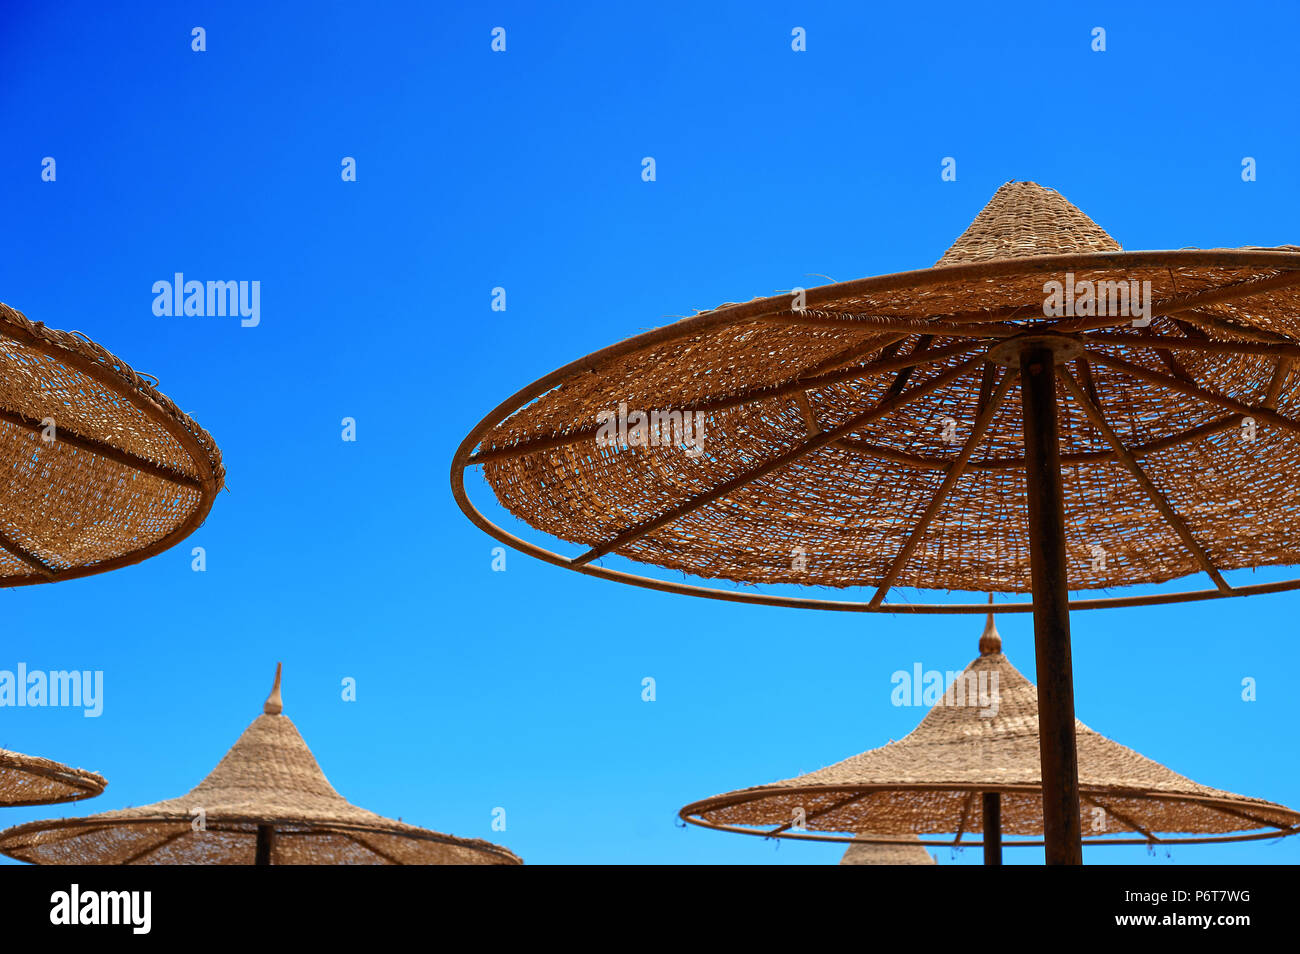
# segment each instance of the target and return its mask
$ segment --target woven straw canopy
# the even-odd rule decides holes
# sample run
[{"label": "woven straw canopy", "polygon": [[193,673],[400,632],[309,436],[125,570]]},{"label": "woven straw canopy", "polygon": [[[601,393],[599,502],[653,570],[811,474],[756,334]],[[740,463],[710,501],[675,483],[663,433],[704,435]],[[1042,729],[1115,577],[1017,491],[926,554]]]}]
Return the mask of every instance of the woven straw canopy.
[{"label": "woven straw canopy", "polygon": [[917,836],[882,836],[876,844],[855,844],[848,848],[838,864],[842,865],[933,865],[937,864],[934,858],[921,844]]},{"label": "woven straw canopy", "polygon": [[202,523],[224,481],[220,453],[210,436],[148,381],[111,353],[83,337],[49,329],[0,303],[0,587],[50,582],[98,573],[139,562],[181,541]]},{"label": "woven straw canopy", "polygon": [[523,864],[511,851],[482,840],[457,838],[394,821],[349,804],[331,787],[293,723],[281,713],[278,667],[276,684],[262,714],[244,732],[209,776],[185,796],[149,805],[72,819],[38,821],[14,827],[0,834],[0,851],[20,860],[40,864],[254,864],[260,828],[273,834],[269,863],[279,865],[314,864]]},{"label": "woven straw canopy", "polygon": [[99,795],[106,786],[106,780],[97,774],[74,768],[46,759],[0,749],[0,806],[29,806],[73,801]]},{"label": "woven straw canopy", "polygon": [[[1001,830],[1009,835],[1034,836],[1043,833],[1037,689],[1006,659],[991,614],[981,639],[981,652],[913,731],[904,738],[811,773],[775,783],[723,794],[688,805],[679,812],[683,819],[702,826],[769,836],[834,841],[870,841],[873,835],[835,836],[834,832],[870,832],[885,835],[956,833],[956,840],[923,843],[980,844],[962,838],[982,830],[980,793],[1001,792]],[[1300,813],[1280,805],[1202,786],[1076,722],[1081,820],[1086,843],[1208,842],[1271,838],[1300,832]],[[806,832],[794,831],[792,822],[801,810]],[[1011,844],[1042,844],[1038,841],[1007,841]]]},{"label": "woven straw canopy", "polygon": [[[1300,586],[1292,583],[1228,587],[1222,570],[1300,563],[1300,373],[1300,247],[1129,252],[1058,193],[1029,182],[1005,184],[935,267],[727,304],[591,354],[533,383],[489,414],[463,442],[452,465],[453,491],[468,517],[503,542],[562,567],[667,591],[778,605],[864,610],[983,612],[982,607],[886,603],[891,587],[1031,592],[1019,367],[999,346],[1046,334],[1064,363],[1057,383],[1070,589],[1080,590],[1158,583],[1205,572],[1214,589],[1075,601],[1078,608],[1233,595]],[[870,602],[800,599],[666,582],[597,566],[607,553],[702,577],[747,583],[872,588]],[[583,549],[570,558],[519,539],[492,524],[470,503],[462,482],[465,468],[478,464],[503,508],[535,528]],[[1044,315],[1057,281],[1062,312]]]}]

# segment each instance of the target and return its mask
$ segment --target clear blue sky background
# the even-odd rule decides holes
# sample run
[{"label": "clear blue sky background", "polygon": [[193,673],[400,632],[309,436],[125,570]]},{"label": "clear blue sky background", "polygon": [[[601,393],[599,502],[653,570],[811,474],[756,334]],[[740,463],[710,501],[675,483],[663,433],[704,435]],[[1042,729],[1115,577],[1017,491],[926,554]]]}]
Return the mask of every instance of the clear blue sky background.
[{"label": "clear blue sky background", "polygon": [[[981,620],[820,614],[712,603],[590,580],[512,553],[505,574],[490,571],[492,545],[453,505],[446,476],[453,449],[480,417],[514,390],[586,352],[722,301],[932,264],[1003,181],[1028,178],[1060,190],[1130,249],[1295,244],[1300,156],[1294,87],[1295,5],[1006,4],[980,6],[706,3],[608,7],[592,4],[50,4],[9,0],[0,29],[0,201],[5,227],[0,299],[51,326],[82,331],[150,374],[220,442],[230,485],[192,541],[134,568],[63,584],[4,591],[0,669],[103,669],[107,700],[99,720],[72,710],[0,710],[0,745],[103,772],[111,782],[103,797],[74,806],[0,811],[3,824],[158,801],[194,786],[261,709],[277,659],[285,661],[285,704],[334,785],[355,804],[423,826],[501,841],[531,862],[833,863],[840,847],[774,842],[675,826],[676,808],[699,797],[804,772],[906,734],[922,712],[890,705],[890,674],[899,668],[958,669],[974,655]],[[1300,806],[1293,698],[1300,593],[1187,606],[1075,614],[1076,710],[1087,724],[1203,783]],[[262,281],[262,325],[243,329],[235,318],[155,318],[150,285],[178,270],[193,278]],[[1087,861],[1138,864],[1298,862],[1300,839],[1233,846],[1087,849]],[[1001,626],[1012,661],[1033,678],[1030,620],[1007,616]],[[977,863],[979,852],[939,850],[940,862]],[[474,472],[470,492],[492,515],[491,494]],[[190,546],[207,548],[207,573],[190,572]],[[507,28],[508,52],[489,51],[492,27]],[[358,182],[340,181],[341,157],[357,158]],[[958,182],[940,182],[942,157],[957,158]],[[207,53],[191,52],[191,27],[207,28]],[[807,28],[808,52],[790,51],[792,27]],[[340,441],[342,417],[357,418],[357,443]],[[1258,182],[1240,180],[1242,157],[1258,159]],[[508,288],[508,312],[488,308],[496,285]],[[1258,678],[1258,702],[1239,700],[1245,676]],[[1090,51],[1092,27],[1107,28],[1108,51]],[[57,158],[57,182],[40,181],[42,157]],[[658,701],[641,702],[642,677],[657,679]],[[357,679],[358,702],[341,701],[340,680]],[[658,182],[640,180],[645,155],[658,160]],[[496,806],[507,809],[507,832],[489,829]]]}]

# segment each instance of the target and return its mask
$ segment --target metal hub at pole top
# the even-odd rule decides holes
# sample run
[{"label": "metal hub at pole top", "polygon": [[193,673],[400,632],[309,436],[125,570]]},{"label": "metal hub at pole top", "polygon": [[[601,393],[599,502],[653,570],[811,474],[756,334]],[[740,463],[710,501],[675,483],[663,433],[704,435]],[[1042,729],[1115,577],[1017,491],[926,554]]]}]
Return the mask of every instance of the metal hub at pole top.
[{"label": "metal hub at pole top", "polygon": [[1084,352],[1084,343],[1072,335],[1049,332],[1026,332],[1026,333],[1000,340],[988,350],[985,356],[988,361],[1007,367],[1019,367],[1021,353],[1030,348],[1050,350],[1057,365],[1082,356]]}]

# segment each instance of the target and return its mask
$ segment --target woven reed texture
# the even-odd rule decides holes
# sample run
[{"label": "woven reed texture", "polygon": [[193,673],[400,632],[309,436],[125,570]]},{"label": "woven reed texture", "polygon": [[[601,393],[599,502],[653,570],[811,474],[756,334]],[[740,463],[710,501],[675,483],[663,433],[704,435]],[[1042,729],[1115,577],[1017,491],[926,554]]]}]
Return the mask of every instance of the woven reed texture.
[{"label": "woven reed texture", "polygon": [[919,842],[916,836],[895,836],[889,840],[897,842],[893,844],[854,844],[847,849],[840,861],[839,865],[937,865],[935,859]]},{"label": "woven reed texture", "polygon": [[968,228],[938,262],[938,266],[1055,254],[1118,251],[1122,246],[1084,213],[1057,193],[1029,183],[1009,183],[999,190]]},{"label": "woven reed texture", "polygon": [[[483,840],[458,838],[394,821],[350,804],[331,787],[293,723],[283,714],[262,714],[244,732],[209,776],[184,797],[80,818],[30,822],[0,833],[0,852],[35,864],[254,864],[258,825],[275,826],[272,865],[390,864],[523,864],[511,851]],[[194,831],[196,816],[205,819],[206,830]]]},{"label": "woven reed texture", "polygon": [[107,783],[103,777],[91,772],[73,768],[51,760],[0,749],[0,806],[25,806],[68,802],[100,795]]},{"label": "woven reed texture", "polygon": [[[1137,330],[1123,317],[1102,331],[1075,318],[1060,326],[1091,351],[1126,362],[1137,371],[1086,357],[1061,366],[1091,392],[1112,429],[1218,570],[1300,563],[1300,482],[1300,378],[1285,350],[1300,344],[1300,249],[1127,252],[1061,195],[1026,181],[1006,184],[934,269],[809,289],[807,312],[795,314],[787,295],[717,309],[591,356],[523,391],[480,425],[453,466],[453,486],[476,437],[484,477],[505,510],[534,527],[562,540],[696,576],[756,584],[794,583],[835,588],[880,586],[931,504],[1004,369],[983,358],[997,341],[1054,323],[1042,313],[1045,280],[1149,281],[1156,306],[1236,287],[1230,300],[1193,301]],[[933,520],[891,582],[896,587],[1030,593],[1020,388],[1014,379]],[[1163,582],[1201,572],[1204,566],[1061,381],[1058,393],[1069,574],[1073,591]],[[705,408],[704,453],[691,457],[681,446],[613,447],[596,444],[597,415],[619,409],[646,411]],[[837,439],[750,480],[753,471],[896,396],[960,367],[952,380],[852,428]],[[1258,408],[1249,441],[1242,426],[1246,414],[1146,379],[1152,373]],[[872,321],[912,321],[903,331],[876,331]],[[1261,353],[1202,351],[1223,343],[1257,348]],[[915,354],[916,368],[900,371],[896,362]],[[1170,348],[1149,345],[1152,335],[1172,341]]]},{"label": "woven reed texture", "polygon": [[[982,831],[981,792],[1001,792],[1002,832],[1014,835],[1043,834],[1037,689],[1003,655],[998,639],[965,669],[990,687],[996,672],[997,710],[991,717],[983,714],[959,676],[913,732],[902,739],[807,774],[770,784],[715,796],[683,809],[682,814],[709,824],[756,826],[787,824],[802,809],[808,831],[881,833],[891,835]],[[1277,804],[1202,786],[1076,722],[1082,829],[1085,837],[1131,833],[1215,835],[1279,826],[1283,835],[1300,829],[1300,813]],[[985,634],[996,633],[991,620]]]},{"label": "woven reed texture", "polygon": [[[0,303],[0,586],[16,586],[87,575],[135,562],[178,542],[201,522],[225,479],[220,453],[212,437],[147,380],[102,347],[76,335],[49,329]],[[53,441],[43,438],[43,421],[54,421]]]}]

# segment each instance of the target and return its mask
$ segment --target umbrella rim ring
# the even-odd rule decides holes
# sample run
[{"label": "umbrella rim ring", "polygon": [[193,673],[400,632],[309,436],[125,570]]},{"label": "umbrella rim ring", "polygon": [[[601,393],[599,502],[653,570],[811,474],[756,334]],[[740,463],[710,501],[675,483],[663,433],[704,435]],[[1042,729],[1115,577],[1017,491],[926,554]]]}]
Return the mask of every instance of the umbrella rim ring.
[{"label": "umbrella rim ring", "polygon": [[[1140,845],[1154,848],[1162,846],[1186,844],[1222,844],[1275,839],[1289,836],[1298,832],[1263,831],[1232,835],[1210,836],[1177,836],[1152,839],[1130,837],[1111,839],[1083,837],[1081,844],[1087,846],[1099,846]],[[897,840],[877,839],[865,839],[860,837],[805,834],[776,834],[732,825],[708,824],[692,819],[684,819],[690,823],[709,830],[791,841],[803,841],[819,843],[879,845],[897,847],[901,844]],[[918,836],[915,844],[927,847],[951,848],[982,847],[986,844],[983,840],[942,841]],[[1045,843],[1041,837],[1033,836],[1026,840],[1019,836],[1004,835],[997,844],[1007,848],[1043,847]]]},{"label": "umbrella rim ring", "polygon": [[[318,830],[309,834],[347,834],[351,832],[385,835],[419,841],[437,843],[499,857],[508,863],[524,863],[509,849],[481,839],[469,839],[399,823],[405,830],[394,830],[390,827],[349,822],[315,822],[287,815],[278,817],[221,815],[216,824],[208,824],[206,831],[239,831],[225,826],[279,824],[309,826]],[[107,819],[90,816],[60,819],[40,819],[14,826],[0,833],[4,837],[89,828],[137,828],[156,825],[192,825],[193,815],[175,816],[160,813],[136,817]],[[0,849],[0,853],[20,861],[31,862],[7,849]]]},{"label": "umbrella rim ring", "polygon": [[[769,838],[841,843],[898,844],[894,841],[871,840],[855,835],[810,834],[786,831],[774,833],[737,825],[709,821],[698,814],[703,811],[749,804],[777,794],[849,793],[895,792],[899,791],[983,793],[1041,795],[1042,785],[899,784],[763,787],[699,800],[682,807],[677,814],[682,821],[704,828]],[[1189,843],[1219,843],[1280,838],[1300,834],[1300,814],[1283,806],[1266,803],[1271,810],[1282,809],[1295,816],[1297,823],[1292,829],[1245,830],[1243,834],[1199,835],[1133,839],[1085,838],[1082,844],[1099,845],[1130,844],[1151,845]],[[1138,797],[1148,800],[1191,804],[1214,808],[1221,804],[1228,807],[1259,807],[1254,801],[1221,798],[1184,793],[1164,793],[1138,789],[1127,792],[1080,785],[1080,795],[1104,795],[1114,797]],[[1003,844],[1015,847],[1042,846],[1044,841],[1008,841],[1005,834]],[[920,844],[953,847],[960,847],[955,841],[925,841]],[[961,842],[970,847],[984,842]]]}]

